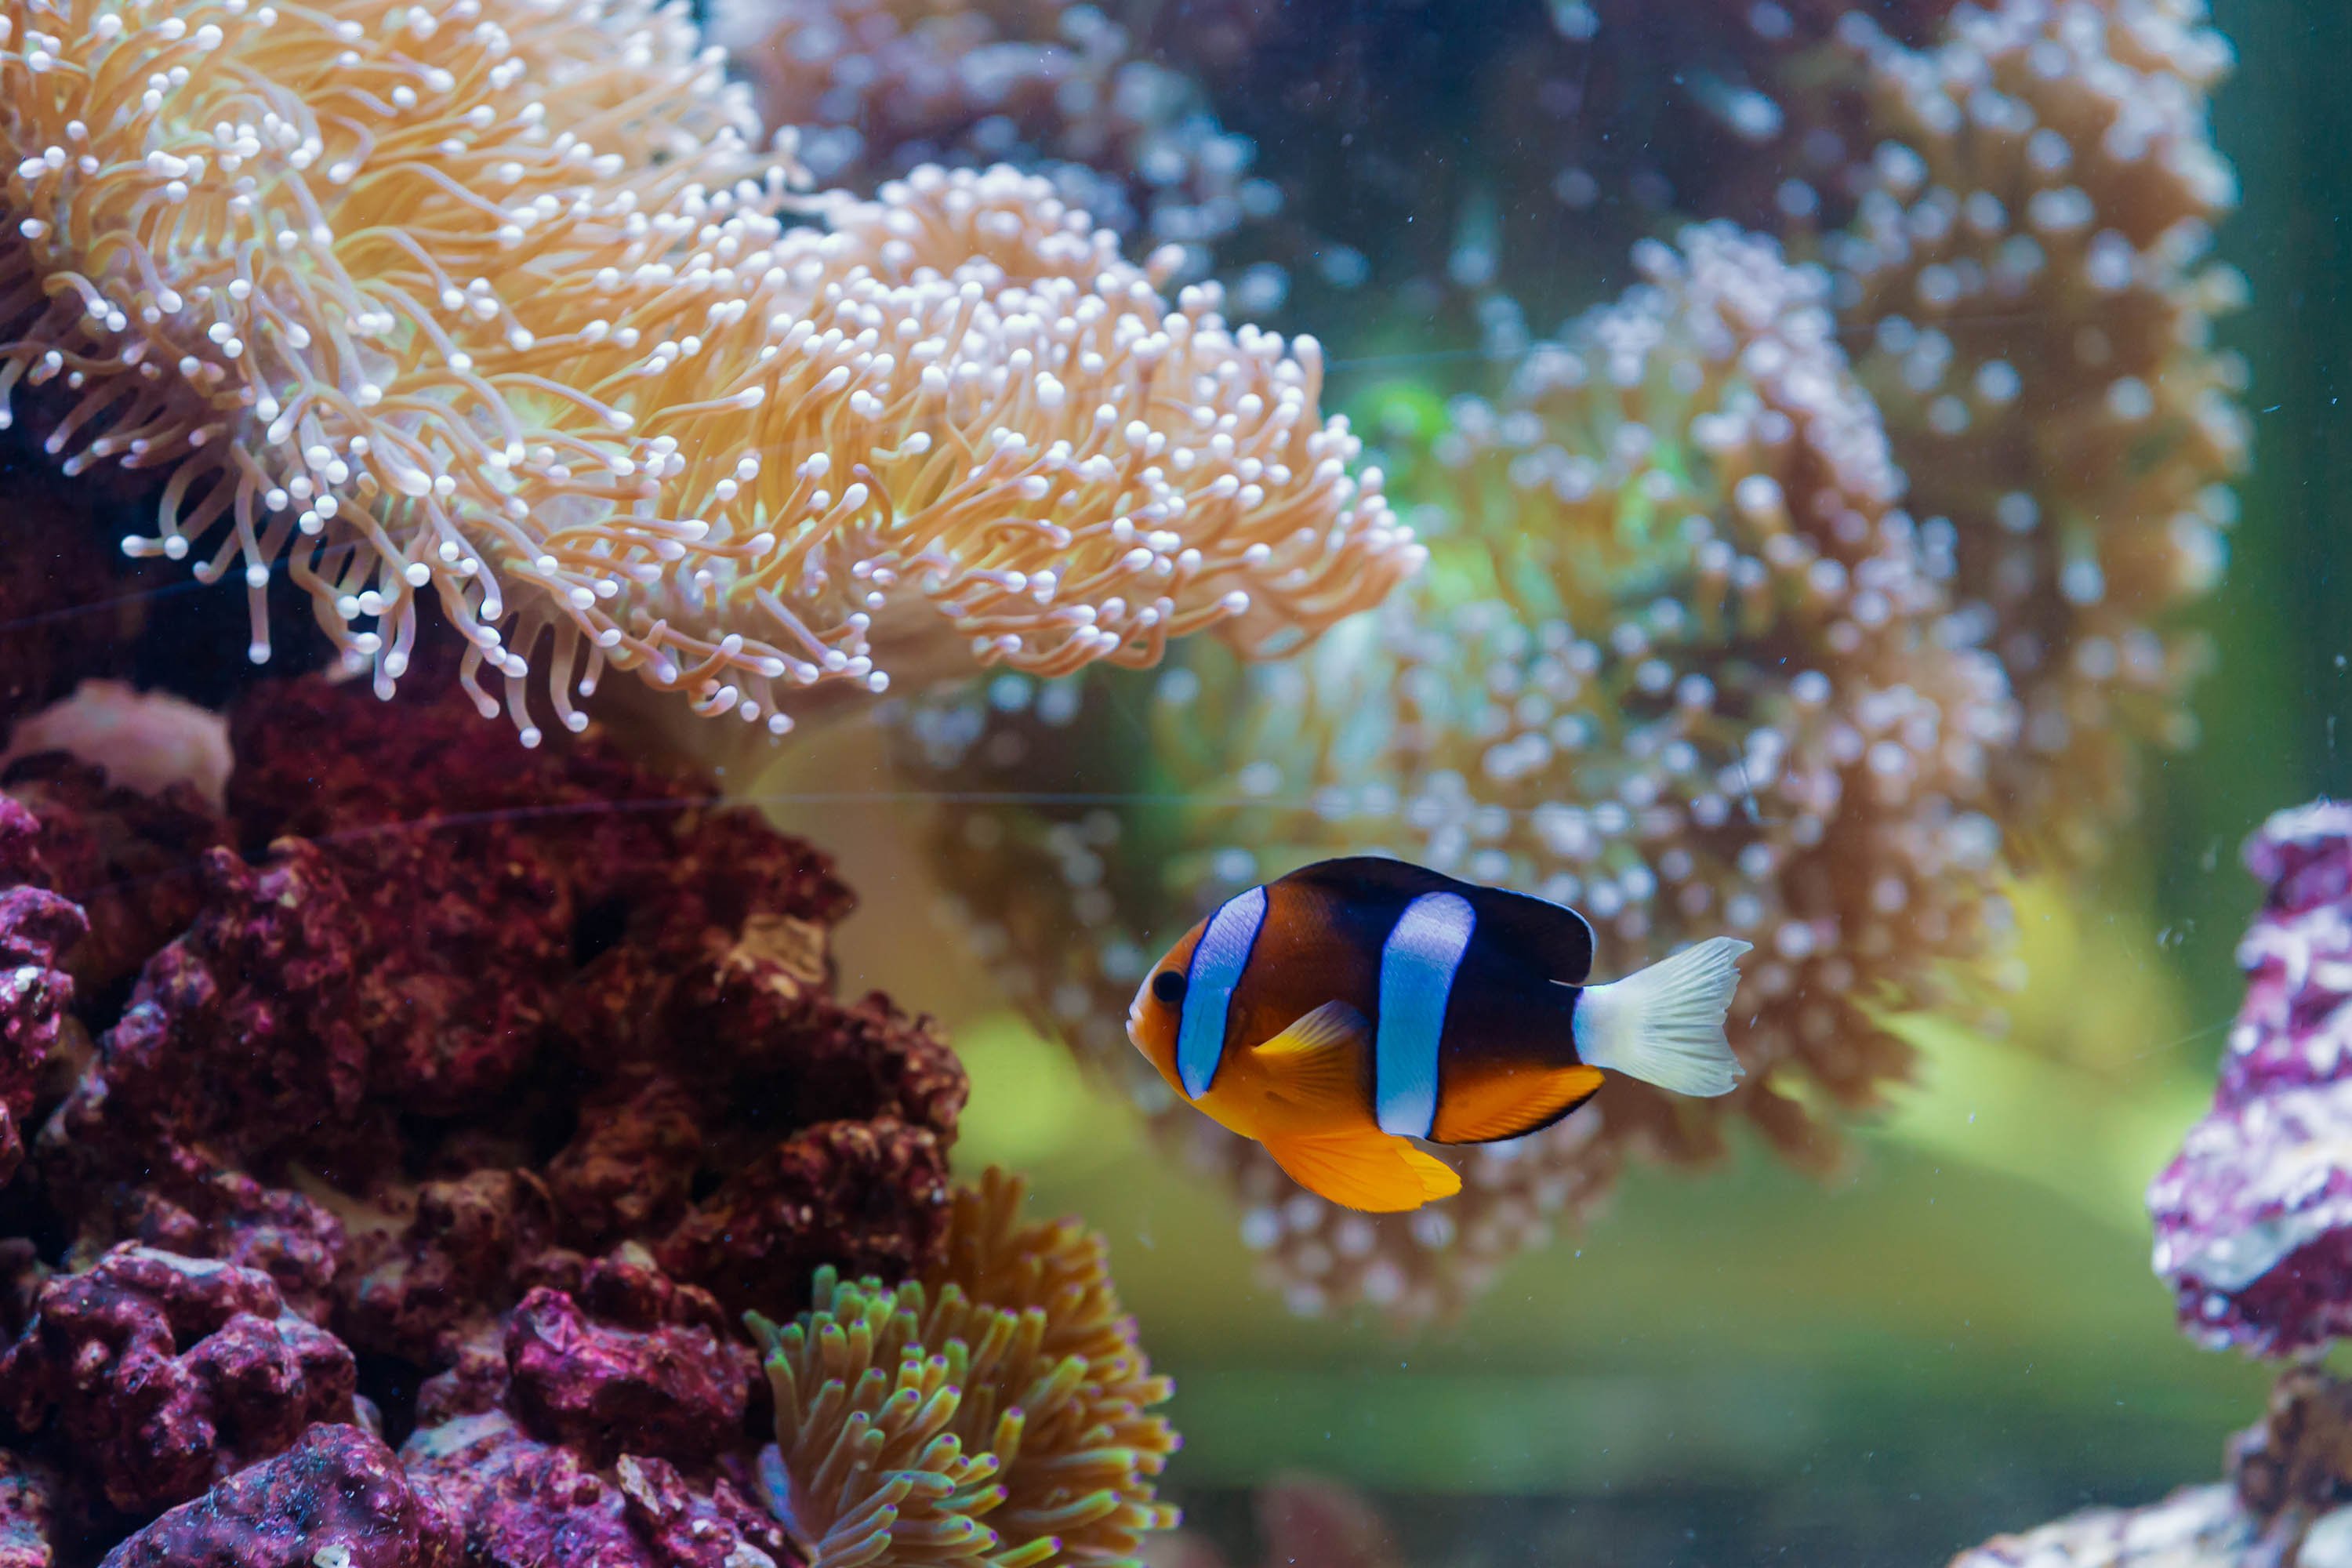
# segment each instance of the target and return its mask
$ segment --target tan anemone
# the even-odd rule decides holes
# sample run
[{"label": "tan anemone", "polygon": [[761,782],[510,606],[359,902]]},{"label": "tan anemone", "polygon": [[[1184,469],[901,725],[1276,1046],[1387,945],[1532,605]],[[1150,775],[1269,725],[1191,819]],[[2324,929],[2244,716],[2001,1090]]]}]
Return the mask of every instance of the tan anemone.
[{"label": "tan anemone", "polygon": [[2243,279],[2210,258],[2213,226],[2235,202],[2235,178],[2210,139],[2207,106],[2232,56],[2195,0],[2005,0],[1957,11],[1935,47],[1914,51],[1852,17],[1839,36],[1867,83],[1867,162],[1854,171],[1860,206],[1851,229],[1829,244],[1861,375],[1882,407],[1917,517],[1950,521],[1957,542],[1957,591],[1974,628],[2008,667],[2025,713],[2020,745],[1999,761],[2000,811],[2021,843],[2084,861],[2135,806],[2137,743],[2184,743],[2194,732],[2180,699],[2204,656],[2171,615],[2217,583],[2237,504],[2226,485],[2248,461],[2244,363],[2214,343],[2215,321],[2242,303]]},{"label": "tan anemone", "polygon": [[1098,659],[1150,663],[1170,637],[1213,626],[1262,652],[1377,599],[1417,562],[1343,424],[1320,417],[1318,351],[1223,321],[1214,289],[1187,289],[1173,303],[1039,179],[923,171],[869,201],[787,198],[790,163],[751,155],[747,105],[680,11],[478,0],[299,6],[202,0],[165,16],[114,0],[51,7],[0,4],[0,96],[10,107],[0,160],[0,401],[19,381],[64,392],[47,444],[72,467],[109,458],[169,471],[159,531],[125,549],[196,562],[206,577],[241,566],[255,606],[254,656],[268,657],[263,593],[282,561],[349,664],[387,688],[405,671],[425,593],[468,638],[468,684],[487,666],[528,741],[542,699],[567,726],[607,665],[778,732],[823,695],[994,664],[1053,674]]}]

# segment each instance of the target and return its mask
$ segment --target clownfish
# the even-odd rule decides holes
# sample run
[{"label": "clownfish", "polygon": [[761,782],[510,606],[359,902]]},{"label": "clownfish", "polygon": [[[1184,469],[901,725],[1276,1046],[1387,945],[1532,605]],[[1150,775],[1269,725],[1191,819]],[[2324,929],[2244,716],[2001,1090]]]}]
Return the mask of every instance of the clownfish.
[{"label": "clownfish", "polygon": [[1352,858],[1323,861],[1235,896],[1184,935],[1141,982],[1128,1016],[1129,1039],[1181,1097],[1226,1128],[1258,1142],[1298,1184],[1350,1209],[1407,1211],[1459,1191],[1456,1173],[1407,1140],[1465,1145],[1518,1137],[1553,1123],[1585,1103],[1613,1071],[1694,1097],[1728,1092],[1742,1072],[1724,1033],[1745,942],[1717,936],[1609,984],[1587,984],[1596,944],[1591,925],[1575,910],[1532,897],[1471,884],[1395,859]]}]

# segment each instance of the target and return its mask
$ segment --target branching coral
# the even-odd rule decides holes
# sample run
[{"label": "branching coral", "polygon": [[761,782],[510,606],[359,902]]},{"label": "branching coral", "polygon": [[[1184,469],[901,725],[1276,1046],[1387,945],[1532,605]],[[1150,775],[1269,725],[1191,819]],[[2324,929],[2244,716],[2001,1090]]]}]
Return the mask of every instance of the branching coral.
[{"label": "branching coral", "polygon": [[[1713,1147],[1727,1103],[1798,1154],[1816,1153],[1815,1131],[1781,1090],[1796,1073],[1843,1104],[1864,1103],[1908,1061],[1874,1009],[1953,998],[1948,972],[1997,942],[2006,913],[1991,891],[1999,835],[1980,810],[1988,756],[2014,722],[1998,666],[1958,641],[1945,595],[1950,533],[1910,522],[1877,421],[1837,351],[1822,275],[1783,264],[1767,243],[1714,226],[1641,254],[1650,282],[1529,357],[1499,406],[1467,403],[1403,481],[1434,512],[1433,568],[1410,596],[1280,668],[1252,674],[1197,658],[1159,678],[1152,699],[1165,773],[1125,776],[1143,805],[1044,821],[982,806],[950,819],[940,859],[982,927],[1035,982],[1027,997],[1045,1022],[1153,1089],[1118,1026],[1144,956],[1236,888],[1324,855],[1376,848],[1580,906],[1599,925],[1604,970],[1622,973],[1696,937],[1729,931],[1756,942],[1731,1034],[1754,1077],[1731,1101],[1680,1104],[1630,1082],[1612,1083],[1589,1110],[1527,1141],[1467,1155],[1462,1200],[1407,1221],[1346,1216],[1283,1184],[1255,1152],[1180,1108],[1171,1120],[1233,1165],[1254,1209],[1246,1224],[1302,1308],[1363,1295],[1414,1316],[1456,1300],[1560,1209],[1603,1188],[1628,1148],[1689,1157]],[[1020,721],[954,711],[924,721],[925,765],[984,766],[1013,788],[1074,766],[1045,721],[1072,717],[1068,697]],[[1173,828],[1161,802],[1171,785],[1192,795]]]},{"label": "branching coral", "polygon": [[2194,642],[2166,632],[2164,615],[2216,582],[2236,503],[2224,485],[2247,460],[2243,363],[2212,343],[2215,320],[2241,303],[2243,279],[2209,257],[2213,226],[2234,202],[2234,177],[2211,143],[2205,110],[2231,54],[2194,0],[2009,0],[1957,15],[1939,43],[1922,53],[1897,46],[1855,17],[1840,33],[1868,82],[1870,159],[1853,173],[1859,204],[1853,227],[1829,243],[1864,380],[1882,405],[1917,516],[1954,524],[1958,594],[2011,673],[2025,711],[2022,742],[1998,768],[2004,818],[2028,840],[2079,861],[2133,804],[2134,740],[2183,741],[2190,731],[2179,699],[2202,657]]},{"label": "branching coral", "polygon": [[997,1568],[1134,1561],[1143,1535],[1175,1523],[1175,1509],[1154,1500],[1151,1481],[1176,1444],[1164,1418],[1147,1413],[1169,1395],[1168,1380],[1151,1374],[1110,1287],[1102,1239],[1073,1224],[1020,1223],[1022,1184],[992,1170],[980,1187],[959,1193],[943,1264],[892,1291],[877,1281],[844,1282],[829,1268],[819,1275],[815,1309],[786,1327],[751,1320],[767,1348],[779,1436],[767,1468],[772,1498],[811,1551],[812,1568],[853,1568],[862,1562],[988,1563]]},{"label": "branching coral", "polygon": [[68,394],[46,445],[76,469],[106,458],[169,470],[159,533],[125,548],[244,573],[255,605],[254,657],[267,658],[263,588],[281,557],[345,658],[385,689],[407,669],[425,590],[468,638],[468,680],[487,664],[529,741],[532,681],[566,726],[607,664],[781,732],[806,694],[993,662],[1053,672],[1100,658],[1149,663],[1170,637],[1223,622],[1253,647],[1375,602],[1417,559],[1377,495],[1343,472],[1355,441],[1318,416],[1318,351],[1223,321],[1213,289],[1187,291],[1173,308],[1042,180],[926,172],[872,203],[815,201],[825,225],[788,228],[774,213],[791,170],[748,153],[746,103],[675,8],[357,2],[323,10],[208,0],[164,16],[96,0],[57,14],[20,3],[1,13],[0,399],[21,379]]}]

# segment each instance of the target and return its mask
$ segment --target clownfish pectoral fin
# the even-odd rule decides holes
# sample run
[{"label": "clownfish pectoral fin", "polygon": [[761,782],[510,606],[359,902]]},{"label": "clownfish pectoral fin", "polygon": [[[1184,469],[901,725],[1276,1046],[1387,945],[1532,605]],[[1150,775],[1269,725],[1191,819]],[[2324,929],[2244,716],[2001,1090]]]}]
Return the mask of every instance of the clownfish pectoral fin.
[{"label": "clownfish pectoral fin", "polygon": [[1460,1178],[1452,1169],[1399,1137],[1366,1130],[1360,1132],[1308,1137],[1269,1138],[1263,1141],[1270,1155],[1298,1184],[1339,1205],[1378,1214],[1417,1209],[1432,1200],[1451,1196],[1461,1189]]},{"label": "clownfish pectoral fin", "polygon": [[1252,1054],[1269,1077],[1273,1092],[1290,1103],[1320,1108],[1360,1101],[1364,1093],[1360,1067],[1370,1030],[1362,1013],[1345,1003],[1334,999],[1301,1016],[1280,1033],[1255,1047]]}]

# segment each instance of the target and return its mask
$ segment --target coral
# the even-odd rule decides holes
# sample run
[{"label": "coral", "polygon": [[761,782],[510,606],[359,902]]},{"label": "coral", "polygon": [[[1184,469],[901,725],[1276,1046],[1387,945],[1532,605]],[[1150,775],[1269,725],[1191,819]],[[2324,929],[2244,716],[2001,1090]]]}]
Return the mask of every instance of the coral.
[{"label": "coral", "polygon": [[[740,1568],[793,1561],[753,1474],[752,1411],[766,1394],[735,1315],[745,1305],[799,1310],[821,1265],[898,1279],[939,1268],[952,1212],[945,1167],[967,1085],[939,1028],[879,996],[836,997],[829,931],[855,902],[823,855],[706,799],[703,785],[632,764],[600,733],[525,752],[470,708],[447,668],[414,677],[393,702],[314,679],[255,689],[233,718],[228,824],[178,785],[161,801],[102,785],[95,770],[54,755],[17,763],[0,808],[0,954],[17,975],[0,1102],[16,1121],[48,1114],[9,1198],[41,1240],[12,1243],[22,1331],[0,1363],[0,1405],[14,1442],[59,1462],[93,1558],[126,1531],[125,1561],[248,1551],[245,1531],[333,1555],[337,1525],[377,1506],[360,1481],[332,1487],[354,1512],[306,1512],[314,1476],[357,1477],[362,1456],[296,1447],[310,1422],[351,1422],[407,1436],[400,1462],[415,1493],[418,1563],[535,1563],[580,1543],[613,1564]],[[91,946],[68,889],[177,856],[201,863],[184,888],[161,883],[146,920],[179,919],[174,936],[122,920],[110,966],[150,945],[134,984],[89,998],[64,965]],[[1010,1246],[1055,1249],[1038,1301],[1061,1289],[1092,1311],[1084,1257],[1053,1231],[997,1228]],[[1136,1383],[1076,1316],[1068,1355],[1099,1354],[1106,1401]],[[394,1521],[369,1538],[404,1563],[412,1548]]]},{"label": "coral", "polygon": [[1861,375],[1881,405],[1916,516],[1952,523],[1958,597],[2010,671],[2024,710],[2023,743],[1997,761],[2004,820],[2030,846],[2084,861],[2134,805],[2134,741],[2184,742],[2192,731],[2180,697],[2203,659],[2200,645],[2169,630],[2167,614],[2206,593],[2219,578],[2236,504],[2225,484],[2246,465],[2251,428],[2239,401],[2247,369],[2212,342],[2216,320],[2242,303],[2243,279],[2209,258],[2213,226],[2235,202],[2234,176],[2211,142],[2206,104],[2232,58],[2196,0],[2009,0],[1958,14],[1932,48],[1912,50],[1857,16],[1839,30],[1868,102],[1858,162],[1846,182],[1858,201],[1853,226],[1827,242]]},{"label": "coral", "polygon": [[845,1282],[830,1268],[819,1275],[814,1309],[782,1328],[755,1317],[776,1405],[777,1447],[767,1456],[768,1489],[819,1568],[873,1559],[1030,1568],[1054,1563],[1132,1560],[1145,1534],[1174,1524],[1175,1510],[1154,1500],[1152,1482],[1176,1442],[1164,1419],[1148,1412],[1169,1395],[1166,1379],[1152,1376],[1110,1287],[1102,1239],[1072,1224],[1020,1224],[1021,1184],[992,1171],[979,1188],[959,1192],[942,1265],[891,1291],[877,1281]]},{"label": "coral", "polygon": [[2136,1510],[2095,1508],[2021,1534],[2000,1536],[1955,1558],[1949,1568],[2235,1568],[2249,1563],[2261,1539],[2227,1486],[2210,1485],[2184,1489],[2158,1503]]},{"label": "coral", "polygon": [[1255,146],[1220,128],[1197,82],[1153,59],[1151,42],[1096,6],[1056,0],[737,0],[718,9],[713,30],[755,89],[765,122],[798,131],[797,152],[816,176],[864,190],[928,162],[1009,163],[1048,176],[1065,198],[1120,232],[1203,249],[1279,206],[1279,192],[1248,174]]},{"label": "coral", "polygon": [[803,1130],[733,1174],[655,1246],[663,1265],[680,1278],[702,1282],[733,1306],[803,1300],[814,1263],[826,1258],[844,1259],[861,1268],[902,1275],[929,1259],[945,1232],[948,1192],[944,1146],[933,1131],[882,1117],[868,1122],[829,1122]]},{"label": "coral", "polygon": [[704,1491],[688,1489],[675,1468],[661,1460],[624,1455],[606,1478],[569,1449],[531,1439],[503,1414],[490,1412],[418,1429],[403,1447],[400,1458],[410,1482],[450,1522],[468,1568],[529,1568],[556,1561],[607,1568],[772,1568],[796,1561],[774,1520],[733,1482],[722,1477]]},{"label": "coral", "polygon": [[[996,661],[1043,670],[1156,658],[1167,638],[1218,624],[1250,647],[1374,603],[1418,558],[1371,486],[1345,476],[1354,437],[1318,416],[1318,351],[1223,321],[1214,289],[1188,290],[1175,306],[1041,180],[922,170],[870,203],[829,196],[776,214],[790,168],[750,155],[748,107],[682,13],[626,1],[564,10],[467,0],[448,16],[366,0],[315,11],[210,0],[166,17],[102,6],[58,19],[24,4],[0,13],[0,95],[12,105],[0,201],[0,388],[61,382],[63,410],[44,445],[74,472],[108,458],[170,472],[156,534],[125,542],[131,553],[195,560],[207,581],[240,565],[253,604],[253,657],[268,658],[266,585],[282,562],[347,663],[386,691],[408,670],[425,592],[464,636],[468,686],[488,666],[526,742],[537,741],[533,689],[568,728],[608,664],[781,734],[812,688],[877,689]],[[974,216],[1017,244],[957,243]],[[152,100],[109,100],[113,83],[153,80]]]},{"label": "coral", "polygon": [[39,1289],[33,1320],[0,1362],[0,1399],[16,1429],[33,1434],[54,1416],[72,1454],[118,1510],[149,1510],[184,1501],[255,1458],[279,1452],[312,1420],[352,1420],[356,1371],[348,1349],[317,1326],[289,1312],[268,1275],[231,1265],[196,1260],[128,1244],[110,1252],[86,1272],[52,1279]]},{"label": "coral", "polygon": [[222,1479],[204,1496],[170,1510],[118,1545],[105,1559],[103,1568],[422,1568],[448,1561],[441,1552],[440,1521],[421,1506],[389,1449],[376,1437],[356,1426],[312,1425],[283,1454]]},{"label": "coral", "polygon": [[55,752],[17,758],[0,775],[0,788],[38,820],[42,883],[82,906],[90,931],[66,954],[63,965],[88,996],[99,994],[132,977],[154,953],[192,922],[200,905],[198,866],[205,848],[223,843],[226,831],[218,813],[191,786],[174,784],[153,795],[108,784],[100,769]]},{"label": "coral", "polygon": [[51,1568],[57,1559],[56,1542],[58,1498],[58,1479],[48,1468],[13,1452],[0,1451],[0,1568]]},{"label": "coral", "polygon": [[2352,1169],[2341,1156],[2346,1128],[2352,1125],[2352,1081],[2338,1014],[2347,996],[2343,964],[2352,957],[2352,806],[2326,801],[2273,816],[2246,845],[2244,863],[2266,886],[2265,902],[2237,952],[2248,979],[2247,997],[2230,1035],[2212,1112],[2189,1132],[2180,1152],[2149,1187],[2148,1203],[2156,1231],[2155,1268],[2176,1292],[2183,1327],[2209,1344],[2276,1355],[2319,1347],[2352,1330]]},{"label": "coral", "polygon": [[2265,1420],[2231,1444],[2229,1484],[2189,1489],[2142,1510],[2098,1509],[1963,1553],[1953,1568],[2253,1568],[2340,1562],[2352,1536],[2352,1387],[2324,1371],[2318,1355],[2352,1327],[2351,1173],[2342,1158],[2352,1111],[2341,1023],[2352,943],[2352,805],[2324,800],[2273,815],[2245,844],[2244,864],[2265,886],[2264,900],[2238,951],[2248,989],[2221,1063],[2213,1107],[2148,1188],[2156,1273],[2175,1293],[2181,1329],[2203,1346],[2294,1360],[2278,1379]]},{"label": "coral", "polygon": [[[1714,1149],[1727,1109],[1807,1163],[1823,1156],[1821,1134],[1784,1091],[1800,1076],[1843,1105],[1864,1104],[1909,1060],[1873,1008],[1968,1001],[1965,974],[2003,935],[1995,827],[1983,812],[1989,755],[2014,724],[1999,667],[1953,638],[1949,531],[1917,528],[1895,505],[1900,483],[1870,405],[1844,369],[1819,274],[1783,264],[1768,243],[1713,226],[1641,253],[1650,281],[1528,357],[1498,406],[1466,402],[1399,482],[1445,515],[1429,572],[1402,600],[1281,667],[1253,674],[1193,657],[1139,694],[1038,696],[1023,714],[950,710],[916,726],[913,766],[1016,792],[1099,765],[1149,804],[1045,815],[982,804],[949,813],[939,860],[1040,1023],[1121,1068],[1161,1121],[1237,1182],[1249,1210],[1244,1231],[1301,1310],[1364,1297],[1409,1318],[1459,1304],[1508,1256],[1602,1193],[1629,1152],[1692,1159]],[[1295,1191],[1260,1154],[1168,1099],[1124,1039],[1123,1015],[1148,956],[1232,891],[1311,858],[1376,849],[1581,907],[1600,930],[1603,974],[1625,973],[1691,939],[1727,931],[1756,942],[1730,1031],[1751,1080],[1727,1101],[1675,1102],[1634,1082],[1612,1081],[1585,1111],[1523,1142],[1460,1154],[1465,1192],[1438,1212],[1388,1221],[1345,1214]],[[1149,707],[1158,740],[1147,772],[1079,753],[1093,702]]]},{"label": "coral", "polygon": [[742,1425],[748,1393],[745,1370],[707,1325],[655,1321],[638,1329],[593,1323],[569,1295],[541,1286],[526,1296],[507,1321],[507,1353],[516,1404],[531,1426],[606,1463],[622,1449],[705,1461],[730,1444]]},{"label": "coral", "polygon": [[68,1025],[68,1011],[75,991],[72,978],[59,970],[60,955],[76,946],[88,932],[88,921],[79,906],[43,887],[16,879],[47,876],[37,848],[41,826],[16,802],[0,795],[0,879],[10,885],[0,886],[0,1186],[12,1177],[24,1158],[24,1125],[32,1110],[38,1077]]},{"label": "coral", "polygon": [[537,1261],[555,1244],[556,1212],[546,1184],[529,1170],[479,1169],[460,1178],[422,1182],[407,1204],[407,1222],[395,1241],[336,1276],[338,1328],[356,1349],[437,1367],[457,1363],[470,1335],[490,1335],[492,1312],[521,1297]]}]

